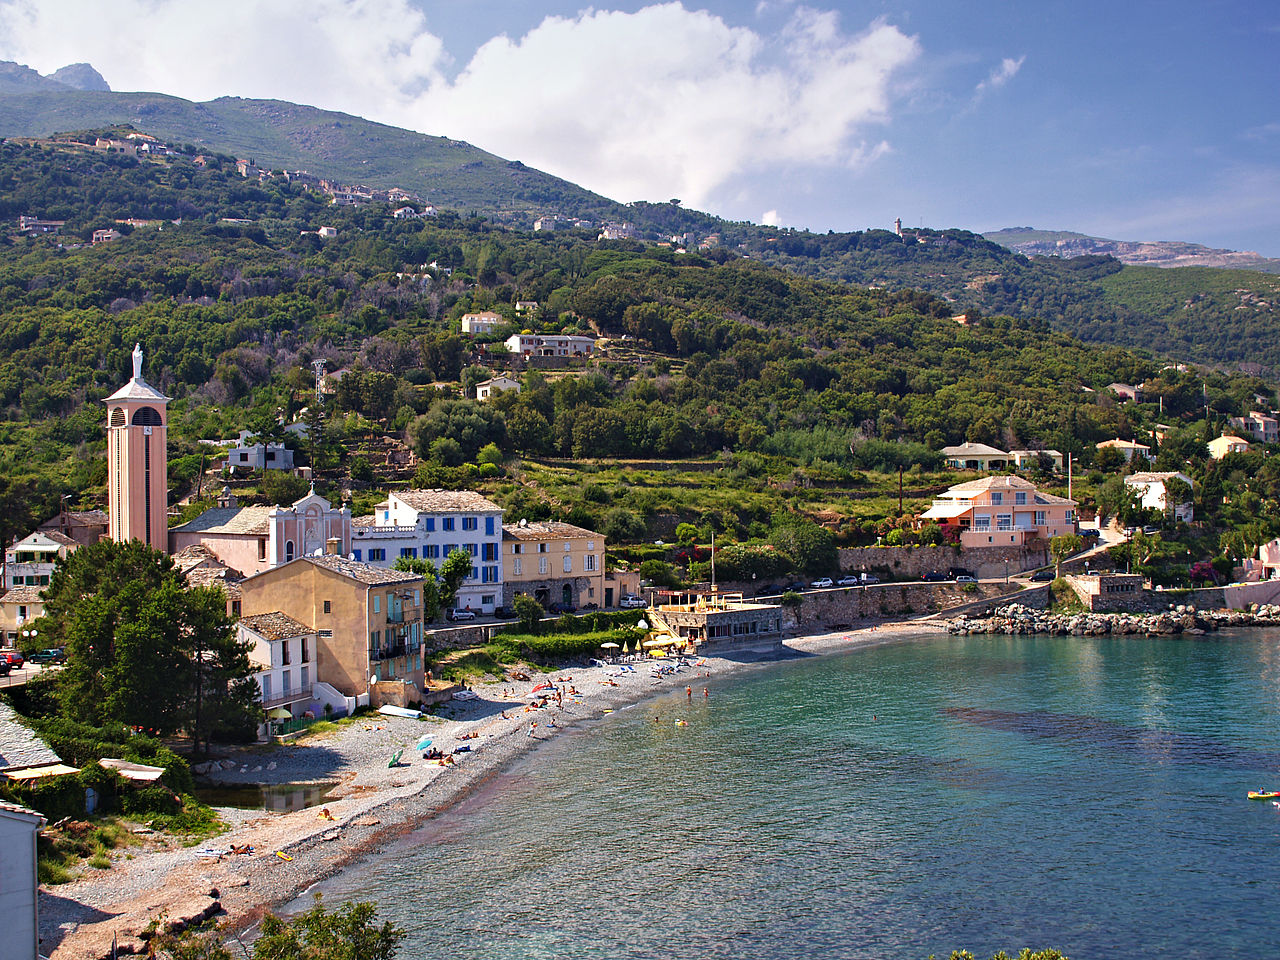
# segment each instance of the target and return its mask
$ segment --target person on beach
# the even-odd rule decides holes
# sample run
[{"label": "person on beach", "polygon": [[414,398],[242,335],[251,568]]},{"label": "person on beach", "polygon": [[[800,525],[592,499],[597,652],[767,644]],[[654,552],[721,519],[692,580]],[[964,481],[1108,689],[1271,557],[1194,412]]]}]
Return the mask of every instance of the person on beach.
[{"label": "person on beach", "polygon": [[692,691],[691,687],[686,687],[687,698],[691,701]]},{"label": "person on beach", "polygon": [[704,687],[703,694],[704,698],[709,698],[709,692],[708,688]]}]

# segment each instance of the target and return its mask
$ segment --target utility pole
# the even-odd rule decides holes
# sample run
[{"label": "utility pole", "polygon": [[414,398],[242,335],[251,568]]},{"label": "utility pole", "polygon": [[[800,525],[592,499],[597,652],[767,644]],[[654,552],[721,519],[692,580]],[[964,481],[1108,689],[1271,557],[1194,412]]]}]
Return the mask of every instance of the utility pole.
[{"label": "utility pole", "polygon": [[904,467],[900,464],[898,469],[899,502],[899,517],[903,516],[903,475]]}]

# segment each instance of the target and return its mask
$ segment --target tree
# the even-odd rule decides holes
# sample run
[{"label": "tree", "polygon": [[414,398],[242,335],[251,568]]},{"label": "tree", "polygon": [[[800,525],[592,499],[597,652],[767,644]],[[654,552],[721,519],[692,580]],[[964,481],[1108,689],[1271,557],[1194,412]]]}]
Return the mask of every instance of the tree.
[{"label": "tree", "polygon": [[768,537],[769,543],[790,559],[796,569],[811,574],[821,574],[836,569],[838,565],[834,534],[806,517],[796,516],[785,516],[776,521]]},{"label": "tree", "polygon": [[444,561],[441,568],[440,599],[441,605],[446,608],[452,607],[455,603],[458,590],[466,578],[470,577],[472,566],[472,558],[466,550],[454,549]]},{"label": "tree", "polygon": [[[325,910],[321,896],[317,894],[312,908],[290,919],[282,919],[268,912],[261,921],[260,936],[254,943],[250,957],[254,960],[389,960],[396,956],[406,933],[388,921],[376,924],[376,905],[367,902],[347,903],[331,913]],[[235,960],[216,931],[211,933],[162,934],[152,941],[156,956],[176,960]]]},{"label": "tree", "polygon": [[217,588],[190,590],[170,558],[138,542],[119,543],[107,540],[79,549],[58,564],[50,581],[41,632],[52,645],[66,645],[69,660],[57,679],[63,716],[97,725],[114,721],[167,734],[186,729],[197,749],[216,731],[242,730],[256,718],[256,685],[247,679],[253,673],[247,657],[248,645],[237,642],[226,609],[226,596]]},{"label": "tree", "polygon": [[523,593],[516,596],[513,604],[515,613],[519,621],[521,630],[527,633],[535,633],[538,628],[538,624],[545,614],[543,607],[532,597]]},{"label": "tree", "polygon": [[1055,564],[1055,577],[1060,577],[1062,564],[1067,558],[1082,548],[1083,544],[1083,538],[1077,534],[1071,533],[1050,538],[1049,547],[1051,556]]},{"label": "tree", "polygon": [[1192,503],[1194,494],[1190,484],[1175,475],[1164,480],[1166,521],[1171,523],[1177,518],[1177,510],[1180,505]]},{"label": "tree", "polygon": [[394,561],[392,568],[399,571],[415,573],[423,577],[422,594],[424,620],[429,623],[437,617],[441,604],[441,590],[436,568],[430,559],[401,556]]}]

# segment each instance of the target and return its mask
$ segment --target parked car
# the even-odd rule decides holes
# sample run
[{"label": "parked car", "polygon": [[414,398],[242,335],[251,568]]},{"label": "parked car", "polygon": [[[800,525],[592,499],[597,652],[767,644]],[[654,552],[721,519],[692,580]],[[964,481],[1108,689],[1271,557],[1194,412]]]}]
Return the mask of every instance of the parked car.
[{"label": "parked car", "polygon": [[847,575],[836,581],[836,585],[843,587],[857,585],[861,582],[857,576],[851,575]]},{"label": "parked car", "polygon": [[774,595],[784,592],[783,586],[775,585],[765,585],[757,589],[755,596],[760,597]]},{"label": "parked car", "polygon": [[1052,582],[1055,578],[1055,574],[1053,568],[1045,568],[1047,569],[1038,570],[1033,573],[1029,579],[1033,582]]},{"label": "parked car", "polygon": [[1080,530],[1080,535],[1085,541],[1099,539],[1100,535],[1100,531],[1095,528],[1085,528]]},{"label": "parked car", "polygon": [[971,580],[977,580],[972,572],[962,568],[951,568],[948,572],[947,579],[958,580],[963,577],[967,577]]},{"label": "parked car", "polygon": [[978,582],[977,578],[970,575],[961,574],[954,578],[956,583],[971,583],[975,584]]},{"label": "parked car", "polygon": [[21,653],[14,651],[7,651],[0,655],[0,658],[4,659],[12,669],[22,669],[25,661]]},{"label": "parked car", "polygon": [[447,619],[454,622],[467,621],[472,621],[476,619],[476,613],[469,609],[463,609],[455,608],[448,611],[446,615]]},{"label": "parked car", "polygon": [[791,592],[801,592],[808,589],[808,584],[802,581],[798,581],[789,585],[786,589]]},{"label": "parked car", "polygon": [[31,663],[45,664],[50,663],[61,663],[65,661],[65,651],[60,648],[51,648],[38,651],[34,653],[28,658]]},{"label": "parked car", "polygon": [[834,586],[834,583],[832,579],[828,577],[824,577],[816,580],[811,583],[812,588],[828,588]]},{"label": "parked car", "polygon": [[576,613],[577,608],[571,603],[566,603],[556,602],[550,604],[547,608],[547,613],[568,614]]},{"label": "parked car", "polygon": [[880,582],[880,578],[873,574],[862,574],[860,581],[863,585],[869,584],[875,584]]},{"label": "parked car", "polygon": [[944,582],[947,578],[942,574],[936,571],[931,571],[923,575],[922,580],[926,582]]},{"label": "parked car", "polygon": [[7,676],[10,674],[11,668],[7,660],[0,658],[0,676]]},{"label": "parked car", "polygon": [[646,607],[647,603],[644,599],[638,596],[629,594],[622,596],[619,605],[625,609],[636,609]]}]

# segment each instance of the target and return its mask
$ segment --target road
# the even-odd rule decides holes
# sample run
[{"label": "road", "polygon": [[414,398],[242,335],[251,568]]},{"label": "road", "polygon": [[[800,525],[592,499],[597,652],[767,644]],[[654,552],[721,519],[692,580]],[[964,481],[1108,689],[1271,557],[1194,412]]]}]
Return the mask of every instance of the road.
[{"label": "road", "polygon": [[22,686],[31,678],[37,676],[45,669],[57,669],[57,666],[44,666],[28,662],[20,669],[12,670],[8,676],[0,677],[0,690],[16,686]]}]

